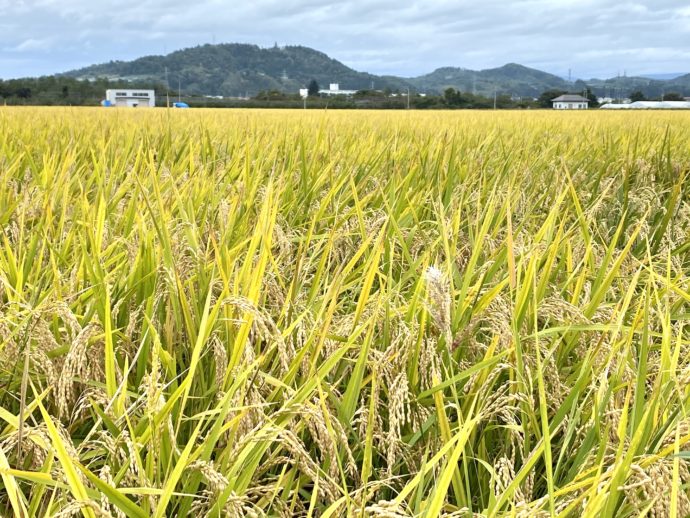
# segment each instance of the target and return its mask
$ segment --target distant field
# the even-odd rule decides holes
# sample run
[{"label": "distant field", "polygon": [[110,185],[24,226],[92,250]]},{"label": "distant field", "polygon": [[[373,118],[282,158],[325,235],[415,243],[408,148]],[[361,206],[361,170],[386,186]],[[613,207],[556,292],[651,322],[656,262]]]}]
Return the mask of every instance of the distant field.
[{"label": "distant field", "polygon": [[511,516],[682,517],[690,515],[690,183],[690,113],[404,112],[63,109],[0,107],[0,515],[37,516],[380,516]]}]

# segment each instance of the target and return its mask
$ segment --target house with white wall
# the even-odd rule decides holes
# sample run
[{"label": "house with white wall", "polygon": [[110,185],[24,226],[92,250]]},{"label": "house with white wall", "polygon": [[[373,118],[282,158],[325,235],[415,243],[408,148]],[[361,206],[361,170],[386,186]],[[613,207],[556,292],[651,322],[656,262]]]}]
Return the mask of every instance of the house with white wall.
[{"label": "house with white wall", "polygon": [[588,109],[589,105],[589,99],[579,95],[569,94],[565,94],[551,100],[553,104],[553,109],[565,110],[572,109]]}]

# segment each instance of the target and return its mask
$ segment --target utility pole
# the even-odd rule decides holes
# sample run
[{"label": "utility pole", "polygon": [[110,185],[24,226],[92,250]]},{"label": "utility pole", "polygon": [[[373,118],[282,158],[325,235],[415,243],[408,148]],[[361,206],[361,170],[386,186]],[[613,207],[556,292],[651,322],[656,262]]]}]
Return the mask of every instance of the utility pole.
[{"label": "utility pole", "polygon": [[165,72],[166,92],[166,105],[168,109],[170,107],[169,92],[169,91],[168,70],[167,65],[165,68]]},{"label": "utility pole", "polygon": [[407,88],[407,108],[409,111],[410,107],[410,90],[408,86]]},{"label": "utility pole", "polygon": [[178,76],[178,102],[181,102],[181,80]]},{"label": "utility pole", "polygon": [[495,89],[494,94],[494,98],[493,109],[496,110],[497,106],[497,92]]}]

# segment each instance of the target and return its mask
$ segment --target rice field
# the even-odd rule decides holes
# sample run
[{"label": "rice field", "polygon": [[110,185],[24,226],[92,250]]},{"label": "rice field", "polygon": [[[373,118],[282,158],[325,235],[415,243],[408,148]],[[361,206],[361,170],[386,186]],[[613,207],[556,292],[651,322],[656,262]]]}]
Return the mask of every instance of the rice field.
[{"label": "rice field", "polygon": [[6,516],[413,517],[687,517],[690,513],[690,185],[690,113],[418,112],[127,110],[0,107],[0,515]]}]

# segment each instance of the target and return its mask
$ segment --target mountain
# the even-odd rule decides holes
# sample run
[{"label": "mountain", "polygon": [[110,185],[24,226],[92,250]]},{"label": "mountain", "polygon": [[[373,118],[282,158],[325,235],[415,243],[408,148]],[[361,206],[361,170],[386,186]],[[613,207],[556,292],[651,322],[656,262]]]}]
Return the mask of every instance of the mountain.
[{"label": "mountain", "polygon": [[321,52],[303,46],[293,46],[265,48],[247,44],[208,44],[177,51],[164,56],[155,55],[143,57],[132,61],[113,61],[68,72],[64,75],[83,79],[101,77],[134,81],[155,81],[165,84],[166,74],[171,89],[176,90],[179,85],[186,93],[232,96],[254,95],[260,91],[273,90],[296,93],[300,87],[304,87],[314,78],[322,88],[328,88],[329,83],[339,83],[341,89],[367,89],[373,87],[380,89],[401,89],[410,86],[404,80],[397,78],[384,78],[366,73],[358,72]]},{"label": "mountain", "polygon": [[544,72],[514,63],[510,63],[501,67],[476,71],[468,69],[448,67],[440,68],[429,74],[407,80],[419,89],[441,92],[450,87],[461,91],[470,92],[492,97],[495,92],[520,96],[538,97],[543,91],[551,89],[568,89],[568,83],[560,77]]},{"label": "mountain", "polygon": [[686,96],[690,96],[690,74],[685,74],[670,80],[666,82],[666,92],[675,91],[683,94]]},{"label": "mountain", "polygon": [[682,73],[655,73],[651,74],[644,74],[640,76],[645,78],[657,80],[673,80],[685,74]]},{"label": "mountain", "polygon": [[586,86],[590,88],[596,95],[606,97],[620,98],[629,96],[631,92],[640,91],[648,98],[659,98],[663,95],[673,92],[683,95],[690,95],[690,74],[686,74],[681,76],[666,80],[656,80],[645,77],[623,76],[607,79],[591,79],[585,82],[579,80],[574,83],[573,90],[580,91]]},{"label": "mountain", "polygon": [[176,51],[166,55],[150,55],[131,61],[113,61],[68,72],[61,75],[79,79],[106,78],[112,80],[165,84],[166,79],[172,90],[177,90],[178,86],[186,93],[195,94],[233,96],[256,95],[259,91],[276,90],[287,93],[295,93],[314,79],[325,89],[331,83],[339,83],[341,89],[356,90],[373,88],[405,91],[406,87],[414,91],[441,94],[447,87],[491,97],[495,94],[524,97],[537,97],[546,90],[559,90],[577,92],[590,88],[597,96],[624,97],[639,89],[648,97],[660,97],[663,93],[674,92],[690,96],[690,74],[663,80],[644,77],[621,77],[570,82],[556,75],[513,63],[500,67],[476,71],[464,68],[445,67],[417,77],[406,78],[391,76],[379,76],[355,70],[319,51],[301,46],[262,48],[256,45],[232,43],[212,45],[208,44]]}]

